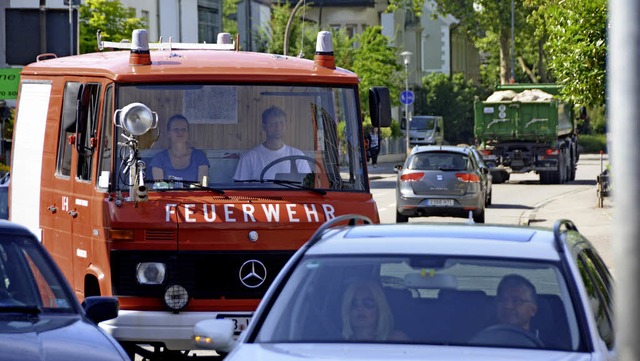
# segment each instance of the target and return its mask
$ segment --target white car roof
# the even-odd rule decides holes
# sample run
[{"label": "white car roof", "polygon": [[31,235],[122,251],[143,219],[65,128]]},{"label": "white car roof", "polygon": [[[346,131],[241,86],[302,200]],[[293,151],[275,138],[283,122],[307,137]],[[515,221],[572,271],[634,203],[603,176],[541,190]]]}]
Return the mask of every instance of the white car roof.
[{"label": "white car roof", "polygon": [[375,254],[395,254],[399,255],[414,254],[476,256],[534,259],[552,261],[560,260],[553,238],[553,232],[542,228],[515,226],[451,224],[429,225],[424,224],[390,225],[366,225],[348,228],[336,228],[331,230],[316,244],[307,251],[306,255],[352,255]]}]

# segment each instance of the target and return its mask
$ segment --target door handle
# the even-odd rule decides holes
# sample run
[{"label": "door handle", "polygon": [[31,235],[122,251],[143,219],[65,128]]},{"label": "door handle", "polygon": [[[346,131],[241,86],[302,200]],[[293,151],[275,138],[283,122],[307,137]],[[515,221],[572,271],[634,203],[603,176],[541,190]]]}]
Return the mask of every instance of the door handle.
[{"label": "door handle", "polygon": [[53,214],[55,214],[57,212],[57,208],[53,205],[51,205],[46,209],[48,210]]},{"label": "door handle", "polygon": [[74,210],[73,211],[69,211],[68,214],[72,216],[74,218],[76,218],[78,216],[78,212]]}]

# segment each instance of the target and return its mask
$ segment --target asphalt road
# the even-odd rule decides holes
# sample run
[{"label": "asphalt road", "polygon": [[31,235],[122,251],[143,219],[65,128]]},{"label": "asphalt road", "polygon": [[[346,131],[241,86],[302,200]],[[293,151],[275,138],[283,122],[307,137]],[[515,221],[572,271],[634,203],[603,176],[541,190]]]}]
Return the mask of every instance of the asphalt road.
[{"label": "asphalt road", "polygon": [[[580,232],[586,236],[598,250],[607,265],[613,270],[614,266],[612,236],[612,226],[614,205],[613,197],[605,197],[603,208],[598,207],[596,184],[596,178],[601,168],[600,155],[582,155],[579,162],[575,181],[557,185],[541,185],[537,175],[533,173],[521,174],[513,174],[507,183],[494,185],[492,206],[487,208],[486,223],[530,225],[534,226],[551,227],[557,219],[568,219],[574,222]],[[395,189],[396,175],[393,171],[393,166],[402,162],[380,162],[376,168],[369,166],[372,192],[377,203],[382,223],[395,223]],[[462,218],[431,217],[411,219],[410,222],[465,222]],[[603,160],[606,162],[606,154]]]}]

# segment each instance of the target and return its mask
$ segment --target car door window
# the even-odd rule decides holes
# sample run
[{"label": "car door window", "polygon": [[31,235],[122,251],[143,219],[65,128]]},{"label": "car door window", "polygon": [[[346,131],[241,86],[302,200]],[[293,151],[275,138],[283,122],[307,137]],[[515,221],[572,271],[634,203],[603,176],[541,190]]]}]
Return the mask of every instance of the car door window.
[{"label": "car door window", "polygon": [[613,312],[612,314],[613,307],[611,295],[612,283],[610,275],[599,256],[593,250],[587,249],[581,252],[577,260],[581,276],[586,288],[589,298],[591,307],[597,324],[597,328],[600,336],[610,350],[614,345]]}]

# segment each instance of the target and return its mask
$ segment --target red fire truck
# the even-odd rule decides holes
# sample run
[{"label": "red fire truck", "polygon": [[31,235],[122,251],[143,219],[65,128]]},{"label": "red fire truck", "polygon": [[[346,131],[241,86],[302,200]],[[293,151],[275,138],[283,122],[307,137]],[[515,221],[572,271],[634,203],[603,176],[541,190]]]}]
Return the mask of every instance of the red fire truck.
[{"label": "red fire truck", "polygon": [[[119,317],[100,325],[120,341],[130,353],[183,353],[194,348],[191,332],[195,322],[208,318],[233,318],[240,332],[281,267],[324,221],[344,214],[359,213],[379,222],[376,205],[370,192],[365,157],[358,75],[335,66],[330,33],[319,32],[315,60],[270,54],[240,51],[227,34],[221,34],[217,44],[148,43],[146,30],[136,30],[130,43],[108,43],[98,38],[99,47],[120,49],[68,57],[43,56],[22,70],[11,164],[10,219],[25,225],[35,232],[63,270],[80,299],[93,295],[116,295],[120,303]],[[284,143],[296,151],[262,166],[255,162],[243,166],[257,173],[238,179],[239,163],[257,147],[266,145],[267,126],[262,118],[266,109],[280,108],[286,121],[278,126]],[[373,126],[390,126],[389,90],[376,86],[369,91],[369,105]],[[174,131],[182,133],[182,147],[173,149]],[[205,172],[193,177],[179,171],[192,167]],[[183,150],[182,158],[175,158],[171,150]],[[162,164],[172,169],[156,174]],[[181,122],[168,122],[177,115]]]}]

